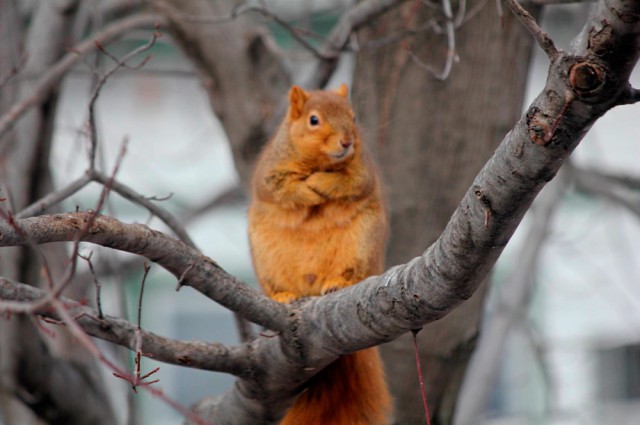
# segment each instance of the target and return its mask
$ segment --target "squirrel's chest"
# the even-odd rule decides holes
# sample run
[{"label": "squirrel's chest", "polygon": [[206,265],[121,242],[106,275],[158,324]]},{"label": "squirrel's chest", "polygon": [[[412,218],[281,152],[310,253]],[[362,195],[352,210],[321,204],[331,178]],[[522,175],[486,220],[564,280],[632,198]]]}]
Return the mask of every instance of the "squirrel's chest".
[{"label": "squirrel's chest", "polygon": [[277,207],[265,209],[263,218],[275,232],[279,231],[284,233],[293,232],[299,237],[306,235],[313,236],[318,233],[322,234],[328,232],[344,232],[357,223],[360,212],[359,205],[342,203],[329,203],[321,205],[290,210]]}]

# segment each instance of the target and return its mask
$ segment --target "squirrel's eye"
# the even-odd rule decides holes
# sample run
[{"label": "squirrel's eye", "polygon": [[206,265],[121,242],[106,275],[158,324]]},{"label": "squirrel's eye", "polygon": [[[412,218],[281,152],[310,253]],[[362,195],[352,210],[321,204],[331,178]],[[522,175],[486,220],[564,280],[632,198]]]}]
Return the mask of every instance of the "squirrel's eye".
[{"label": "squirrel's eye", "polygon": [[309,118],[309,121],[310,125],[315,126],[317,126],[320,122],[319,117],[315,115],[311,115]]}]

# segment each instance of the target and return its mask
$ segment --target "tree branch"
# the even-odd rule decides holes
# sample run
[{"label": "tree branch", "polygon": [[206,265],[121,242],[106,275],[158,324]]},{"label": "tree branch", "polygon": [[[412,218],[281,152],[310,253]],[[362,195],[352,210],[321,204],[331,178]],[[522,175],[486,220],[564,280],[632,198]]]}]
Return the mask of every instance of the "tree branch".
[{"label": "tree branch", "polygon": [[[255,323],[272,330],[281,331],[286,329],[288,310],[287,306],[269,299],[227,273],[212,260],[178,240],[153,230],[142,224],[125,224],[113,218],[97,215],[93,211],[86,212],[68,213],[19,219],[14,226],[7,221],[0,221],[0,246],[11,246],[73,241],[80,237],[81,241],[94,243],[107,247],[141,255],[158,264],[176,276],[183,285],[191,286],[206,296]],[[94,219],[87,232],[81,232],[89,219]]]},{"label": "tree branch", "polygon": [[523,25],[532,35],[549,58],[551,62],[558,57],[559,52],[553,41],[548,35],[548,34],[541,29],[535,20],[522,6],[517,0],[504,0],[505,4]]},{"label": "tree branch", "polygon": [[535,283],[535,273],[541,248],[548,236],[552,218],[559,206],[567,184],[566,172],[563,178],[558,178],[550,184],[533,205],[531,212],[532,220],[523,245],[518,255],[518,262],[498,294],[498,300],[493,313],[484,327],[477,347],[465,377],[456,412],[456,424],[474,424],[480,418],[491,394],[486,388],[492,388],[503,360],[504,345],[511,330],[518,321],[519,316],[528,310],[530,295]]},{"label": "tree branch", "polygon": [[[147,209],[150,213],[154,215],[164,222],[175,234],[179,239],[191,247],[195,249],[195,244],[184,227],[176,217],[163,208],[137,192],[128,186],[118,181],[114,180],[110,188],[116,193],[128,200]],[[107,184],[109,177],[100,172],[95,171],[92,175],[92,180],[103,184]]]},{"label": "tree branch", "polygon": [[0,137],[1,139],[17,120],[32,107],[39,104],[45,99],[67,71],[83,56],[96,49],[96,42],[102,44],[110,43],[125,32],[135,28],[151,26],[163,21],[162,17],[156,15],[142,14],[124,18],[119,21],[114,22],[98,33],[93,35],[73,48],[34,83],[31,93],[19,101],[0,117]]},{"label": "tree branch", "polygon": [[[219,343],[208,343],[196,341],[181,341],[163,337],[141,329],[137,332],[137,326],[125,320],[107,315],[101,317],[98,311],[73,300],[61,298],[69,313],[87,334],[136,351],[136,331],[142,339],[141,351],[142,355],[161,362],[205,370],[229,373],[241,377],[248,376],[247,371],[252,367],[249,346],[228,347]],[[24,284],[0,277],[0,312],[14,312],[47,297],[46,291]],[[33,313],[58,322],[62,319],[48,305]]]},{"label": "tree branch", "polygon": [[371,20],[401,3],[406,0],[369,0],[359,2],[348,11],[342,15],[329,36],[321,51],[325,60],[320,61],[311,77],[304,85],[310,88],[321,88],[325,86],[333,73],[338,63],[339,53],[344,49],[352,33]]}]

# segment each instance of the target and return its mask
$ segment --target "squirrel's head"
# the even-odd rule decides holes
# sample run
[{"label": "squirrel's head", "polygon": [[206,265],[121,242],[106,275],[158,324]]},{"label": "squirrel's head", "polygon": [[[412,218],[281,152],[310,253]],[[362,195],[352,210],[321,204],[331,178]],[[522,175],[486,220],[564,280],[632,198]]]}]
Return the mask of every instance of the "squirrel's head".
[{"label": "squirrel's head", "polygon": [[318,91],[307,92],[294,84],[289,93],[290,104],[287,114],[287,119],[289,130],[289,138],[294,148],[303,161],[314,168],[325,169],[340,167],[349,163],[360,148],[360,143],[355,124],[355,116],[348,100],[348,90],[346,84],[342,84],[338,90]]}]

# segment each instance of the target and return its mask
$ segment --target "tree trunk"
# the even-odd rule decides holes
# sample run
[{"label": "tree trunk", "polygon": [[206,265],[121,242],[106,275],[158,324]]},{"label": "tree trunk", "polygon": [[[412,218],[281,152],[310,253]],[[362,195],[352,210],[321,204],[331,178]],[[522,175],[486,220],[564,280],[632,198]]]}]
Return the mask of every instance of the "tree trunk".
[{"label": "tree trunk", "polygon": [[[55,329],[56,338],[46,337],[28,316],[16,315],[8,321],[0,321],[0,404],[6,425],[39,423],[35,416],[51,424],[115,424],[115,418],[105,390],[94,357],[78,349],[65,329]],[[79,0],[56,0],[35,4],[28,30],[21,28],[17,2],[0,2],[3,21],[2,29],[8,28],[9,36],[3,38],[0,60],[0,79],[15,71],[16,75],[0,93],[0,114],[14,102],[31,95],[34,80],[46,72],[68,48],[69,34]],[[57,99],[57,89],[41,104],[32,108],[16,122],[13,130],[0,140],[0,198],[7,198],[0,207],[16,213],[52,190],[49,159]],[[41,259],[32,249],[16,249],[0,256],[0,265],[3,275],[36,285],[43,277]],[[63,274],[66,263],[66,247],[48,246],[40,248],[40,253],[46,256],[55,280]]]},{"label": "tree trunk", "polygon": [[[372,23],[359,34],[362,51],[358,54],[354,82],[354,103],[369,146],[375,151],[385,181],[391,225],[391,237],[388,245],[387,266],[403,263],[418,255],[438,237],[468,187],[507,131],[520,116],[533,38],[509,13],[501,21],[492,2],[485,4],[480,12],[455,31],[455,45],[459,63],[454,63],[450,76],[442,82],[425,70],[424,63],[439,71],[447,55],[447,38],[430,30],[382,47],[369,48],[380,33],[391,34],[423,25],[440,12],[410,2]],[[451,424],[458,391],[477,337],[485,290],[481,288],[472,298],[442,320],[429,325],[418,334],[421,359],[433,424]],[[382,351],[396,405],[395,424],[423,424],[425,420],[410,334],[408,334],[382,347]],[[470,2],[468,7],[471,11],[478,2]],[[412,54],[423,63],[417,64]]]}]

